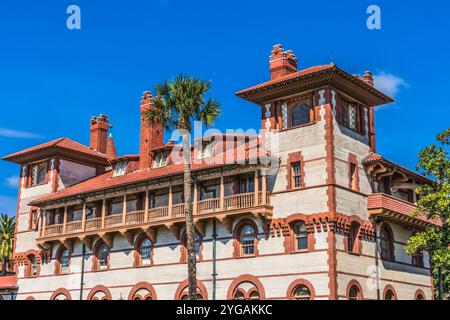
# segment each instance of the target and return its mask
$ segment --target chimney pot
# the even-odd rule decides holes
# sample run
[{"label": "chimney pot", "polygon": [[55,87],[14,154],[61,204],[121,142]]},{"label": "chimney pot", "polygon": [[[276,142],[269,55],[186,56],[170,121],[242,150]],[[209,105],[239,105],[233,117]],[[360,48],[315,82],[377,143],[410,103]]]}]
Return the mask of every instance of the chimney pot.
[{"label": "chimney pot", "polygon": [[284,51],[282,46],[279,44],[273,46],[272,52],[270,58],[270,67],[271,79],[276,79],[286,75],[291,74],[297,72],[298,61],[295,55],[292,50]]}]

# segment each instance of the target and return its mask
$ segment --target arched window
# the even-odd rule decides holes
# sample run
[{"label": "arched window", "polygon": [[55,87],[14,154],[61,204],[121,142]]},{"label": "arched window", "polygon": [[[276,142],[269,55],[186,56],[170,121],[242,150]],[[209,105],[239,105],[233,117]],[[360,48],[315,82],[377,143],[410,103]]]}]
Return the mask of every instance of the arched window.
[{"label": "arched window", "polygon": [[139,249],[140,259],[140,264],[141,266],[150,265],[151,263],[152,244],[150,240],[151,239],[145,238],[141,241]]},{"label": "arched window", "polygon": [[424,294],[422,290],[417,290],[415,294],[415,296],[414,300],[426,300],[425,294]]},{"label": "arched window", "polygon": [[396,300],[395,297],[395,295],[393,291],[389,289],[385,292],[384,299],[385,300]]},{"label": "arched window", "polygon": [[[202,237],[196,230],[194,238],[195,244],[195,248],[196,260],[201,262],[202,258]],[[182,236],[181,244],[182,242],[181,251],[181,260],[180,258],[181,263],[186,263],[188,259],[187,248],[187,239],[186,232],[184,232]]]},{"label": "arched window", "polygon": [[350,227],[348,235],[348,242],[347,240],[348,248],[348,252],[353,253],[358,253],[359,245],[360,245],[359,240],[359,236],[360,224],[356,222],[353,222]]},{"label": "arched window", "polygon": [[252,283],[250,282],[243,282],[239,284],[238,284],[234,291],[233,298],[233,300],[260,300],[261,298],[258,288]]},{"label": "arched window", "polygon": [[25,271],[25,276],[28,277],[34,277],[38,276],[38,265],[36,257],[34,254],[31,254],[27,256],[27,265]]},{"label": "arched window", "polygon": [[362,300],[362,295],[359,287],[355,285],[352,285],[349,290],[348,293],[348,299],[351,300]]},{"label": "arched window", "polygon": [[[188,280],[186,280],[181,283],[180,284],[177,289],[175,295],[175,300],[189,300],[189,284]],[[206,288],[202,282],[198,281],[197,282],[197,291],[196,300],[206,300],[208,299],[207,292]]]},{"label": "arched window", "polygon": [[380,231],[380,240],[381,254],[381,258],[384,260],[393,261],[395,260],[394,251],[394,245],[393,240],[394,242],[392,231],[388,224],[383,224]]},{"label": "arched window", "polygon": [[310,123],[310,109],[309,105],[305,103],[301,103],[293,108],[291,112],[291,126],[294,127],[307,124]]},{"label": "arched window", "polygon": [[293,292],[293,299],[296,300],[311,300],[311,292],[309,288],[307,286],[303,285],[300,285],[296,287]]},{"label": "arched window", "polygon": [[249,225],[244,225],[241,230],[239,236],[239,240],[241,248],[241,255],[243,256],[254,255],[255,253],[255,242],[256,234],[254,229]]},{"label": "arched window", "polygon": [[306,224],[302,221],[298,221],[300,222],[296,222],[293,226],[294,235],[295,239],[295,249],[299,251],[308,250],[308,234]]},{"label": "arched window", "polygon": [[109,266],[110,249],[108,245],[107,244],[102,242],[97,247],[95,251],[96,265],[95,264],[96,270],[96,271],[103,270],[107,270]]},{"label": "arched window", "polygon": [[62,274],[69,273],[70,262],[71,256],[70,251],[63,247],[59,252],[57,258],[57,262],[56,273],[58,274]]}]

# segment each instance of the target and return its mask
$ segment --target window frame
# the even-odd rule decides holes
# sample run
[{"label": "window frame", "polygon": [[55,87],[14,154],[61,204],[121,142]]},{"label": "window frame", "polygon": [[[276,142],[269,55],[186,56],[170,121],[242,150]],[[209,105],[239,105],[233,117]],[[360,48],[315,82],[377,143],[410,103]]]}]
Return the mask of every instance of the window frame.
[{"label": "window frame", "polygon": [[[306,222],[301,220],[297,220],[292,223],[292,227],[294,244],[293,248],[294,248],[296,252],[302,252],[309,251],[309,239],[308,228]],[[305,229],[304,234],[300,235],[297,234],[296,230],[295,230],[297,225],[299,225],[299,223],[303,225]],[[300,248],[299,245],[299,239],[305,239],[306,241],[306,248]]]},{"label": "window frame", "polygon": [[[308,102],[303,100],[303,101],[298,102],[290,108],[289,112],[288,127],[289,128],[294,128],[303,126],[307,125],[311,123],[311,104]],[[298,109],[300,113],[300,115],[299,113],[300,118],[295,120],[299,121],[307,118],[308,122],[304,123],[294,124],[294,114]],[[302,110],[301,108],[302,108],[306,107],[306,110]],[[302,112],[306,112],[306,114],[302,114]]]},{"label": "window frame", "polygon": [[[243,219],[237,223],[235,227],[233,233],[234,243],[234,247],[233,258],[251,258],[255,257],[259,255],[258,248],[259,239],[258,238],[258,227],[254,221],[250,219]],[[246,227],[250,227],[254,233],[250,234],[253,236],[253,254],[243,254],[242,239],[242,232]],[[246,235],[248,238],[251,235]]]},{"label": "window frame", "polygon": [[[385,223],[381,226],[380,231],[380,237],[379,235],[380,243],[380,258],[383,260],[388,261],[395,262],[395,247],[394,242],[395,242],[393,233],[391,227],[386,223]],[[384,232],[386,232],[387,238],[384,237]],[[387,248],[384,246],[387,245]]]},{"label": "window frame", "polygon": [[[28,175],[28,186],[29,188],[47,184],[48,182],[48,169],[49,171],[48,165],[48,161],[46,160],[44,161],[37,162],[35,163],[29,164]],[[43,180],[44,181],[40,182],[39,177],[39,167],[42,167],[44,170],[44,175]],[[37,181],[35,182],[33,178],[33,172],[34,168],[38,168],[36,173],[36,177]]]}]

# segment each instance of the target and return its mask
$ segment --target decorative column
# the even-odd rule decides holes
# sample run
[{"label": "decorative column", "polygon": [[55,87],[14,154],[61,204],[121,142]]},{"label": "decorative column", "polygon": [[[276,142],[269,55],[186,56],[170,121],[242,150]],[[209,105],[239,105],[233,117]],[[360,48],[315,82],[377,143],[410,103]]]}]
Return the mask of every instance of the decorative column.
[{"label": "decorative column", "polygon": [[168,203],[168,217],[171,218],[172,218],[172,210],[173,200],[172,185],[169,186]]},{"label": "decorative column", "polygon": [[101,228],[103,229],[105,226],[106,213],[107,205],[107,201],[105,196],[102,200],[102,204],[101,221]]},{"label": "decorative column", "polygon": [[262,173],[262,204],[265,205],[267,204],[267,179],[265,170],[264,170],[260,173]]},{"label": "decorative column", "polygon": [[45,235],[46,226],[47,214],[47,210],[43,210],[42,221],[42,232],[41,236],[44,237]]},{"label": "decorative column", "polygon": [[63,222],[63,228],[62,233],[65,234],[66,232],[67,219],[68,213],[68,207],[66,206],[64,207]]},{"label": "decorative column", "polygon": [[149,219],[149,190],[146,190],[145,195],[144,212],[144,220],[146,223]]},{"label": "decorative column", "polygon": [[125,224],[126,220],[127,206],[127,194],[124,194],[123,203],[122,221],[122,224]]},{"label": "decorative column", "polygon": [[193,213],[194,215],[198,213],[198,187],[197,182],[194,182],[193,189]]},{"label": "decorative column", "polygon": [[225,176],[221,175],[220,182],[220,210],[223,211],[225,210],[225,192],[224,181],[224,177]]},{"label": "decorative column", "polygon": [[260,205],[259,204],[259,170],[255,170],[254,183],[254,206]]},{"label": "decorative column", "polygon": [[82,216],[82,230],[85,230],[86,220],[86,215],[87,203],[85,202],[83,203]]}]

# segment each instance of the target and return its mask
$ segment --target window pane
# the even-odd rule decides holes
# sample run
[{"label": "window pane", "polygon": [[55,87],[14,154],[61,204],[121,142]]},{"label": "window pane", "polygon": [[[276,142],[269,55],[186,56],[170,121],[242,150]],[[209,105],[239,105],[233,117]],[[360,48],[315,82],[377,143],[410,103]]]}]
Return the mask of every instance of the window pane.
[{"label": "window pane", "polygon": [[295,127],[296,126],[304,125],[310,123],[310,109],[308,104],[304,103],[301,104],[293,108],[291,115],[291,126]]},{"label": "window pane", "polygon": [[309,300],[311,299],[311,295],[310,291],[307,287],[302,285],[302,286],[297,287],[294,291],[294,299],[299,300]]}]

